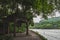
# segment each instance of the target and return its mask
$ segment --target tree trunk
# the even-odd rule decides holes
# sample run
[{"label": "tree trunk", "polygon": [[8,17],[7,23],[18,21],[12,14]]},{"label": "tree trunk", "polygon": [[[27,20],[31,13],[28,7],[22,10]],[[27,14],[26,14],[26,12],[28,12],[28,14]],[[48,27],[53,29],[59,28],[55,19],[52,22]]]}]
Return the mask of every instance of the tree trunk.
[{"label": "tree trunk", "polygon": [[28,23],[26,23],[26,35],[29,35],[29,31],[28,33],[29,30],[28,27]]},{"label": "tree trunk", "polygon": [[8,35],[10,31],[9,26],[10,28],[10,23],[8,21],[7,25],[8,29],[8,33],[7,31]]},{"label": "tree trunk", "polygon": [[14,24],[15,25],[14,28],[14,38],[16,35],[16,25]]},{"label": "tree trunk", "polygon": [[[16,21],[17,23],[16,19],[16,15],[14,15],[14,38],[16,35]],[[14,1],[15,4],[13,5],[16,6],[17,9],[16,10],[18,14],[18,5],[15,1],[15,0]],[[15,13],[16,13],[16,12],[15,11]]]},{"label": "tree trunk", "polygon": [[16,22],[14,22],[14,38],[16,35]]},{"label": "tree trunk", "polygon": [[9,25],[8,27],[8,35],[9,33]]}]

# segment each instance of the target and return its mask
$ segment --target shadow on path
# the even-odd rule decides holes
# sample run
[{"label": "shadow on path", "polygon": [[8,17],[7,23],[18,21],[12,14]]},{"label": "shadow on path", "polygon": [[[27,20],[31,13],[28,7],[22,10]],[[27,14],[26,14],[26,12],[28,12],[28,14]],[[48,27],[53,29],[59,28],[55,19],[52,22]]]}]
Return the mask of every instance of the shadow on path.
[{"label": "shadow on path", "polygon": [[39,36],[34,33],[30,31],[29,30],[29,35],[27,37],[25,33],[16,33],[16,37],[14,37],[14,40],[41,40]]}]

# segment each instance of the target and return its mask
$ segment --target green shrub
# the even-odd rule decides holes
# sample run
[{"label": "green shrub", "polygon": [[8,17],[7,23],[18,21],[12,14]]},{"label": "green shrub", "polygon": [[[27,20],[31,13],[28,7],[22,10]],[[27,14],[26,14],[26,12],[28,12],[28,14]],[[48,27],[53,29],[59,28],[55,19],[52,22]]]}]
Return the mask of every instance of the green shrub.
[{"label": "green shrub", "polygon": [[25,32],[26,28],[26,25],[23,23],[20,28],[19,32]]},{"label": "green shrub", "polygon": [[0,40],[13,40],[13,37],[10,35],[0,35]]},{"label": "green shrub", "polygon": [[[16,30],[17,34],[19,32],[25,32],[26,26],[23,22],[21,26],[22,27],[17,27],[16,25]],[[10,25],[10,32],[12,32],[13,34],[14,30],[14,24],[12,22]]]}]

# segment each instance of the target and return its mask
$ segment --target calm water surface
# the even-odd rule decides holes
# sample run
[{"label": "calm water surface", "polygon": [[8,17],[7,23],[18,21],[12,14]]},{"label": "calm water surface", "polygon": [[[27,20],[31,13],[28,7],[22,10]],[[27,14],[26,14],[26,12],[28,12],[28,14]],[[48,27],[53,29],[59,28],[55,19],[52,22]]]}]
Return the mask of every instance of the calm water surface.
[{"label": "calm water surface", "polygon": [[60,29],[29,29],[36,32],[37,32],[42,35],[49,40],[60,40]]}]

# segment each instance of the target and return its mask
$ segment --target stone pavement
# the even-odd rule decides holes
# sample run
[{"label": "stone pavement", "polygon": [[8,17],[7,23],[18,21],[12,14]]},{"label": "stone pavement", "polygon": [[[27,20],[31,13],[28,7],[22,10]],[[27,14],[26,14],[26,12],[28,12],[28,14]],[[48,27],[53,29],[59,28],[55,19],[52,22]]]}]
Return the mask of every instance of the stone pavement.
[{"label": "stone pavement", "polygon": [[39,36],[34,33],[30,31],[29,30],[29,35],[27,37],[25,33],[16,33],[16,37],[14,37],[14,40],[41,40]]}]

